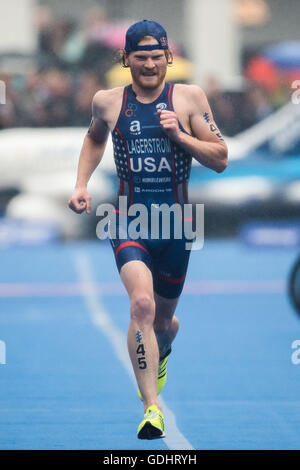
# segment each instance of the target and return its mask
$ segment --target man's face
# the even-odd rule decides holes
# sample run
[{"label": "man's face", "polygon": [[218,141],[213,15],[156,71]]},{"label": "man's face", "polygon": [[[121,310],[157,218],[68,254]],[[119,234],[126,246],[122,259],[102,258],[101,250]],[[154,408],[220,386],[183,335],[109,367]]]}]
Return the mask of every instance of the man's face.
[{"label": "man's face", "polygon": [[[157,88],[163,81],[165,77],[167,69],[167,61],[164,50],[157,49],[150,51],[132,51],[126,59],[126,63],[130,68],[133,81],[142,88],[153,89]],[[157,40],[151,37],[148,37],[143,39],[137,44],[142,45],[153,45],[158,44]]]}]

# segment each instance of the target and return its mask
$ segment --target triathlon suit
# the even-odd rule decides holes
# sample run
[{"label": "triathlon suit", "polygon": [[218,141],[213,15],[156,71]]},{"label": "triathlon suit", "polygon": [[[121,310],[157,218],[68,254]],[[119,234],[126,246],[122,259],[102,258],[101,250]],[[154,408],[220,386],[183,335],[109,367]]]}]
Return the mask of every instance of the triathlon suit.
[{"label": "triathlon suit", "polygon": [[[166,83],[164,89],[159,97],[151,103],[144,104],[137,100],[131,84],[124,88],[122,105],[119,117],[112,134],[114,157],[119,183],[119,189],[118,196],[127,196],[127,208],[134,204],[143,204],[147,209],[149,222],[148,227],[141,227],[140,233],[144,235],[137,239],[129,236],[127,228],[129,224],[133,219],[125,214],[125,222],[120,222],[123,214],[118,203],[115,211],[117,228],[120,232],[117,238],[109,236],[113,248],[117,265],[119,271],[126,262],[133,260],[139,260],[145,263],[151,271],[153,276],[153,286],[156,293],[167,298],[175,298],[179,296],[183,288],[189,259],[190,251],[186,249],[186,242],[191,240],[186,238],[182,227],[183,236],[179,238],[174,238],[175,229],[171,228],[170,237],[166,239],[160,234],[157,240],[150,237],[151,220],[150,212],[159,210],[158,206],[165,203],[170,206],[175,203],[179,204],[180,222],[191,221],[180,210],[184,203],[188,203],[187,186],[190,173],[192,156],[170,140],[161,128],[158,110],[169,110],[174,111],[172,99],[174,85]],[[180,129],[185,132],[181,124]],[[140,214],[136,213],[135,218]]]}]

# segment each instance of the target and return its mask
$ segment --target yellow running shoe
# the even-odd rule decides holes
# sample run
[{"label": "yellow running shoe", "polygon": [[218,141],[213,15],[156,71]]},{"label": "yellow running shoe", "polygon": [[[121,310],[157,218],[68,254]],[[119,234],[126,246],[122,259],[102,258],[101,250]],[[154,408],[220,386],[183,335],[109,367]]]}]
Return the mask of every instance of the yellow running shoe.
[{"label": "yellow running shoe", "polygon": [[156,405],[152,405],[147,408],[143,421],[140,424],[137,431],[137,437],[140,439],[150,439],[161,438],[165,437],[164,417],[162,413]]},{"label": "yellow running shoe", "polygon": [[[159,395],[164,387],[166,382],[167,376],[167,366],[168,358],[171,352],[170,348],[166,353],[164,357],[160,359],[158,371],[157,393],[157,395]],[[138,395],[140,399],[141,401],[142,399],[141,393],[138,387]]]}]

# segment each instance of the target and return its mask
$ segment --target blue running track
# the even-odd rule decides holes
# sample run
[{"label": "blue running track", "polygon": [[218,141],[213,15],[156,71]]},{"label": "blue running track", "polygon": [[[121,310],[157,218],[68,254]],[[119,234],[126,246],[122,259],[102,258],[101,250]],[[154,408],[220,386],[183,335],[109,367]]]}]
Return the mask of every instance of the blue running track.
[{"label": "blue running track", "polygon": [[129,318],[128,299],[120,282],[109,243],[95,241],[26,248],[16,247],[1,251],[0,288],[0,339],[6,343],[6,364],[0,364],[0,449],[158,449],[179,448],[210,449],[300,449],[300,366],[292,363],[292,342],[300,338],[300,321],[292,309],[286,294],[286,278],[297,253],[294,249],[282,250],[249,248],[236,241],[206,241],[203,250],[192,253],[186,284],[177,312],[181,325],[168,365],[168,381],[163,393],[164,404],[175,416],[177,427],[169,417],[166,422],[168,439],[141,441],[136,438],[136,430],[144,412],[128,369],[128,358],[122,356]]}]

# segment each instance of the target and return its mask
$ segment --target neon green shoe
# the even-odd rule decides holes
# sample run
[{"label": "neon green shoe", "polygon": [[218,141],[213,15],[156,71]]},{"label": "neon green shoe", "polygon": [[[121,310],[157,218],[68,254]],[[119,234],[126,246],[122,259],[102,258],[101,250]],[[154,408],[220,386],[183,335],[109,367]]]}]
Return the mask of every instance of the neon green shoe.
[{"label": "neon green shoe", "polygon": [[[167,364],[169,356],[171,352],[171,349],[169,349],[163,358],[160,359],[158,371],[157,393],[157,395],[159,395],[164,387],[167,379]],[[142,399],[141,393],[138,387],[138,395],[140,399],[141,401]]]},{"label": "neon green shoe", "polygon": [[137,431],[137,437],[140,439],[150,439],[161,438],[165,437],[164,417],[162,413],[156,405],[152,405],[147,408],[143,421],[140,424]]}]

